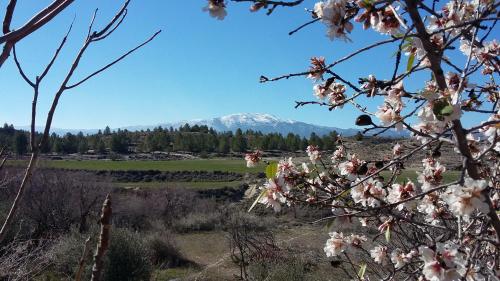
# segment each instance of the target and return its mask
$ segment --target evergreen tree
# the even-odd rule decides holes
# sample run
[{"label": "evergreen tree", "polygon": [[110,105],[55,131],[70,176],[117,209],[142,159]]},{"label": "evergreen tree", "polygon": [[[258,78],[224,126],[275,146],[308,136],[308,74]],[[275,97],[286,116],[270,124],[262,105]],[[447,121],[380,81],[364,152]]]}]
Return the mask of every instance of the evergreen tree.
[{"label": "evergreen tree", "polygon": [[126,133],[126,132],[118,130],[119,131],[113,134],[112,134],[110,147],[111,151],[118,153],[128,153],[129,143],[129,139]]},{"label": "evergreen tree", "polygon": [[224,154],[228,154],[230,151],[230,145],[229,138],[223,135],[222,135],[220,139],[219,140],[218,148],[218,152]]},{"label": "evergreen tree", "polygon": [[106,146],[104,142],[101,138],[98,138],[96,142],[95,149],[95,151],[99,154],[105,154],[106,152]]},{"label": "evergreen tree", "polygon": [[246,140],[243,135],[243,133],[241,129],[237,129],[237,130],[233,138],[232,137],[232,142],[231,149],[235,152],[245,152],[247,148],[247,145]]},{"label": "evergreen tree", "polygon": [[28,138],[24,132],[16,132],[14,137],[13,148],[14,152],[18,155],[22,155],[26,153],[27,151],[28,142]]}]

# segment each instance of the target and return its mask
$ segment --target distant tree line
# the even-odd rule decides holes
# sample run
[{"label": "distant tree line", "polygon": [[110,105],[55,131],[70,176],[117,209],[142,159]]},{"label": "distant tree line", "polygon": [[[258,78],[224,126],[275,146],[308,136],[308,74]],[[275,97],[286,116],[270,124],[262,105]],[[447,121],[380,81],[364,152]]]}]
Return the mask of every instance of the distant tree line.
[{"label": "distant tree line", "polygon": [[[94,134],[86,135],[81,132],[77,134],[68,133],[62,136],[53,133],[46,146],[42,148],[42,153],[57,153],[61,154],[84,153],[91,151],[97,154],[104,154],[110,152],[123,154],[133,152],[153,152],[157,151],[170,152],[183,151],[197,153],[217,153],[226,154],[232,152],[238,153],[256,149],[265,150],[296,151],[300,150],[304,151],[308,145],[315,145],[324,150],[334,150],[338,132],[332,131],[329,135],[321,136],[313,133],[307,138],[291,133],[284,136],[278,133],[271,133],[265,134],[261,132],[251,130],[243,131],[239,129],[235,132],[218,132],[207,126],[185,124],[178,129],[157,127],[151,130],[131,131],[118,129],[114,132],[108,127]],[[28,132],[17,130],[11,125],[5,124],[0,130],[0,146],[7,146],[17,154],[23,154],[29,151],[29,137]]]}]

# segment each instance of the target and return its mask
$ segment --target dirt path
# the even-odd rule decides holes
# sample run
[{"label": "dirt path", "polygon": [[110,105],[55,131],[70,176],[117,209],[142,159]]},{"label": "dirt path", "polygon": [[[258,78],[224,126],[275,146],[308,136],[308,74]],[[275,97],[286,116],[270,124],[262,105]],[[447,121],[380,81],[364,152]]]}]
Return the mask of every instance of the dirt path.
[{"label": "dirt path", "polygon": [[[197,280],[195,281],[201,280],[198,278],[203,278],[203,274],[207,272],[211,269],[216,268],[222,266],[225,262],[229,260],[231,254],[227,251],[223,256],[216,261],[205,266],[202,271],[199,272],[186,277],[190,278],[194,278],[191,280]],[[307,228],[301,229],[301,232],[304,231],[306,232],[286,239],[280,240],[277,242],[278,246],[281,246],[292,242],[301,238],[303,238],[307,236],[311,236],[317,233],[311,229]],[[238,271],[233,272],[236,274],[237,272]]]}]

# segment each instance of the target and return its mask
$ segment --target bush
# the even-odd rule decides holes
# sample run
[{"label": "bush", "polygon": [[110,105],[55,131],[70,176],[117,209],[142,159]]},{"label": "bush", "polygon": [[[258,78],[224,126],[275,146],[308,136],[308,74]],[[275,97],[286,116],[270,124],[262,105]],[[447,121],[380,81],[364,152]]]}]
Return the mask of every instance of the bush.
[{"label": "bush", "polygon": [[162,269],[183,266],[189,263],[182,255],[179,251],[171,234],[167,233],[162,233],[162,235],[156,234],[149,236],[146,240],[146,245],[148,249],[151,262],[156,266]]},{"label": "bush", "polygon": [[221,220],[219,212],[211,212],[209,213],[191,213],[184,217],[178,220],[173,223],[173,227],[177,232],[184,233],[194,231],[211,231],[216,229],[219,227]]},{"label": "bush", "polygon": [[125,229],[113,229],[112,231],[110,245],[106,258],[104,269],[104,280],[109,281],[136,281],[149,280],[152,272],[152,267],[146,247],[145,243],[139,238],[137,234]]},{"label": "bush", "polygon": [[[48,252],[47,255],[53,267],[51,268],[54,274],[62,276],[74,276],[77,270],[83,251],[86,238],[90,236],[95,237],[98,228],[94,228],[90,231],[95,235],[89,234],[80,234],[77,229],[72,229],[68,234],[61,236]],[[89,251],[86,261],[82,278],[82,280],[90,280],[92,264],[92,257],[93,251]],[[94,239],[90,246],[94,246]],[[70,277],[68,280],[72,280]]]},{"label": "bush", "polygon": [[256,281],[298,281],[305,280],[306,273],[306,269],[305,265],[301,260],[297,259],[289,259],[282,261],[276,261],[272,263],[264,262],[249,265],[249,280]]}]

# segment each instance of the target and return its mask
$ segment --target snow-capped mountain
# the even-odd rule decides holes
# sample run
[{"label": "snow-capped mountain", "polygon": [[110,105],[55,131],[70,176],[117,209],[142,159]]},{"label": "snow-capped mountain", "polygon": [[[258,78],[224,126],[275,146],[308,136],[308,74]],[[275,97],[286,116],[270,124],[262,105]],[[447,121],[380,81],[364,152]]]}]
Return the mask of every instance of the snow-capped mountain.
[{"label": "snow-capped mountain", "polygon": [[165,126],[169,126],[178,127],[187,123],[191,125],[205,125],[221,132],[226,131],[236,131],[238,128],[244,131],[247,130],[261,131],[263,133],[279,133],[283,135],[290,133],[298,134],[304,137],[309,137],[313,132],[319,135],[329,134],[330,132],[335,131],[344,135],[352,135],[356,134],[357,130],[351,129],[346,130],[332,127],[320,126],[292,120],[282,119],[269,114],[253,113],[244,113],[240,114],[234,114],[210,119],[198,120],[184,121],[173,124],[165,124]]},{"label": "snow-capped mountain", "polygon": [[[133,126],[123,127],[119,129],[126,129],[130,131],[135,131],[151,129],[160,126],[164,128],[178,128],[186,124],[192,125],[205,125],[214,129],[219,132],[234,131],[238,129],[259,131],[263,133],[279,133],[283,135],[290,133],[298,134],[303,137],[309,137],[313,132],[321,136],[328,134],[333,131],[345,136],[354,136],[360,129],[344,129],[333,127],[321,126],[293,120],[279,118],[270,114],[254,113],[241,113],[208,119],[199,119],[189,120],[146,126]],[[61,129],[55,128],[51,130],[57,134],[64,134],[68,132],[75,133],[81,131],[85,134],[97,133],[98,129],[87,129],[83,130],[73,129]],[[387,137],[404,137],[408,135],[395,132],[394,130],[390,130],[381,135]],[[28,129],[27,127],[22,129]]]},{"label": "snow-capped mountain", "polygon": [[[353,136],[360,130],[356,129],[344,129],[333,127],[323,126],[287,119],[282,119],[270,114],[254,113],[241,113],[208,119],[204,119],[186,120],[173,123],[166,123],[158,125],[167,128],[172,127],[177,128],[186,124],[192,125],[205,125],[214,129],[219,132],[234,131],[238,129],[259,131],[263,133],[279,133],[283,135],[290,133],[298,134],[303,137],[309,137],[313,132],[321,136],[328,134],[333,131],[345,136]],[[139,130],[152,129],[152,126],[137,126],[122,128],[129,130]],[[381,135],[387,137],[403,137],[404,135],[396,133],[392,130]]]}]

